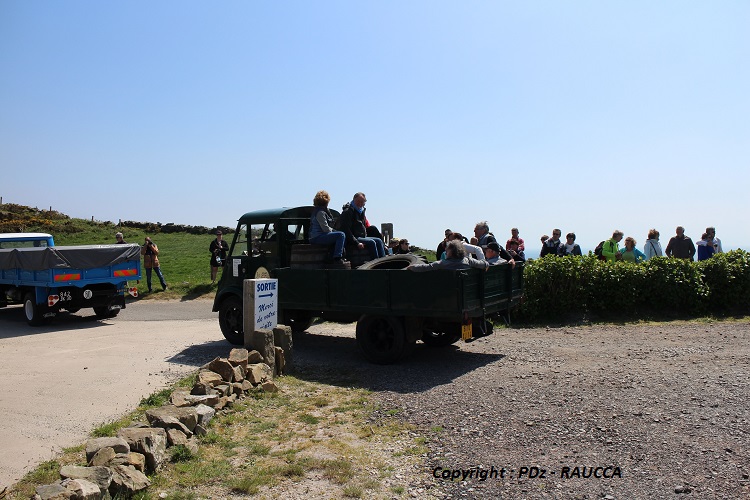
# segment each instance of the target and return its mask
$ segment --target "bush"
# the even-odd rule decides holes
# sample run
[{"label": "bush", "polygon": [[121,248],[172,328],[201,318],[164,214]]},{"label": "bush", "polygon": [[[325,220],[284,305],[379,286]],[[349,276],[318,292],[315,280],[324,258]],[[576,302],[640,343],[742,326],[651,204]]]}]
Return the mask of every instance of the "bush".
[{"label": "bush", "polygon": [[548,257],[527,262],[524,271],[525,297],[519,313],[521,321],[534,321],[554,319],[566,322],[592,315],[603,318],[636,319],[653,316],[692,317],[708,314],[747,314],[750,310],[750,254],[740,249],[715,256],[708,260],[697,262],[661,257],[639,264],[620,262],[611,263],[602,261],[591,255],[579,257],[571,256],[562,258]]}]

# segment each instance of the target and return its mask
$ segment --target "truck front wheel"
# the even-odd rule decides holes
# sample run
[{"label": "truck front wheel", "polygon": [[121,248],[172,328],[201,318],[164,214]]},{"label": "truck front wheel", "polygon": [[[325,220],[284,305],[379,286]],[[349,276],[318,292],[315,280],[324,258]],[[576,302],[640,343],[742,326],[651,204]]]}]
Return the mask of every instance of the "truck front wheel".
[{"label": "truck front wheel", "polygon": [[356,329],[356,336],[357,342],[365,358],[371,362],[378,364],[391,364],[399,360],[408,350],[406,337],[403,323],[397,318],[390,316],[381,316],[363,315],[358,321]]},{"label": "truck front wheel", "polygon": [[43,324],[49,320],[43,316],[43,307],[36,303],[35,297],[33,293],[27,293],[24,298],[24,311],[27,322],[30,326],[38,326]]},{"label": "truck front wheel", "polygon": [[241,300],[235,296],[228,296],[221,304],[219,311],[219,322],[222,333],[228,342],[235,345],[244,345],[243,320],[243,305]]}]

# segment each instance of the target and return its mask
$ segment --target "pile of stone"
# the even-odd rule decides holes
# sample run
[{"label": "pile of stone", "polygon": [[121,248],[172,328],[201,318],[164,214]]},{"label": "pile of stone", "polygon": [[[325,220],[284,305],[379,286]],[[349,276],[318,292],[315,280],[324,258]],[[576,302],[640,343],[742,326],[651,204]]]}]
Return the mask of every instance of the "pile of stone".
[{"label": "pile of stone", "polygon": [[[228,358],[216,358],[202,367],[192,389],[178,389],[173,392],[169,404],[146,411],[147,423],[137,423],[119,430],[117,436],[91,439],[86,442],[86,458],[88,466],[63,466],[60,471],[61,482],[37,487],[35,499],[97,499],[118,495],[126,498],[149,487],[150,481],[146,474],[153,473],[170,460],[169,447],[182,445],[194,453],[198,452],[195,436],[205,435],[209,423],[218,411],[231,407],[235,401],[246,396],[251,391],[278,392],[273,379],[274,374],[283,374],[286,364],[283,348],[270,348],[262,355],[257,350],[232,349]],[[283,332],[291,337],[291,331]]]}]

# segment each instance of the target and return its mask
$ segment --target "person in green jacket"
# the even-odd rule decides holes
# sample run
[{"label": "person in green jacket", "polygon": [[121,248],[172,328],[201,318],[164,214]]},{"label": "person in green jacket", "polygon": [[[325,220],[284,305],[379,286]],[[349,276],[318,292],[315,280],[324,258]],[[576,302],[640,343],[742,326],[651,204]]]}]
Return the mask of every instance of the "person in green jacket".
[{"label": "person in green jacket", "polygon": [[611,262],[617,261],[622,259],[622,254],[619,248],[619,243],[622,239],[624,234],[622,231],[616,230],[613,233],[613,234],[611,239],[604,242],[602,249],[602,255],[606,261]]},{"label": "person in green jacket", "polygon": [[627,237],[624,244],[626,248],[621,252],[622,256],[622,260],[626,262],[637,263],[644,262],[646,258],[645,254],[636,248],[636,242],[633,237]]}]

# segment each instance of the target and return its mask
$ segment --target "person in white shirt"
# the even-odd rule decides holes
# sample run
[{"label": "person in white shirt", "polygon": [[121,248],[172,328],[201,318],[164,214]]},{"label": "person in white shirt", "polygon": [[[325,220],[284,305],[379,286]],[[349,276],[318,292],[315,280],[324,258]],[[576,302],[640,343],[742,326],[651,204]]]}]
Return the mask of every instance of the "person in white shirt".
[{"label": "person in white shirt", "polygon": [[716,237],[716,231],[714,227],[707,227],[706,232],[713,241],[714,253],[723,253],[723,251],[720,239]]}]

